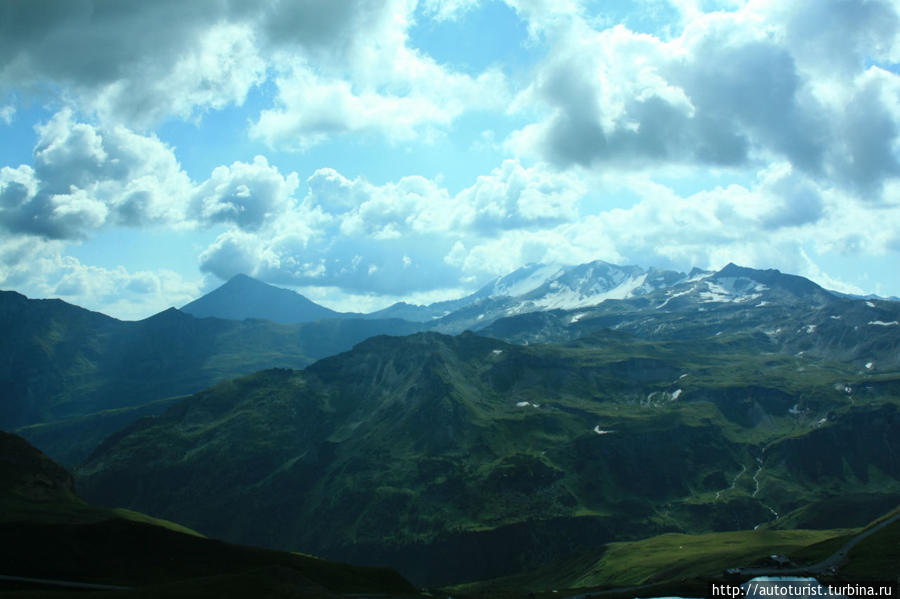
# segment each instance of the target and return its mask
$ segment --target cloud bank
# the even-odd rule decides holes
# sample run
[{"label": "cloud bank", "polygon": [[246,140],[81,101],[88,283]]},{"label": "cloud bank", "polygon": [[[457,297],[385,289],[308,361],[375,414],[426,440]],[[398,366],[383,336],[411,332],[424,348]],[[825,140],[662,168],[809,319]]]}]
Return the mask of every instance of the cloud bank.
[{"label": "cloud bank", "polygon": [[[0,129],[28,116],[30,103],[40,100],[50,116],[37,121],[31,162],[0,166],[1,283],[107,304],[117,292],[175,299],[241,271],[275,283],[397,298],[466,289],[532,261],[580,262],[596,259],[676,268],[715,267],[730,261],[791,271],[848,286],[829,273],[828,260],[888,259],[900,252],[900,17],[896,3],[880,0],[648,2],[642,22],[593,3],[505,0],[504,5],[527,33],[520,50],[532,57],[526,67],[494,62],[475,73],[465,72],[417,47],[411,32],[422,22],[463,31],[488,0],[284,1],[111,2],[80,0],[65,3],[17,2],[0,6],[0,21],[9,24],[0,40]],[[196,275],[91,266],[66,253],[112,231],[196,231],[203,240],[185,260],[198,265]],[[363,139],[396,162],[441,140],[450,147],[469,148],[478,137],[500,141],[488,151],[494,160],[469,169],[462,184],[415,172],[386,178],[361,166],[351,174],[328,161]],[[243,142],[256,148],[191,176],[179,160],[183,150],[164,140],[165,123],[191,121],[201,136],[208,114],[234,110],[244,121]]]}]

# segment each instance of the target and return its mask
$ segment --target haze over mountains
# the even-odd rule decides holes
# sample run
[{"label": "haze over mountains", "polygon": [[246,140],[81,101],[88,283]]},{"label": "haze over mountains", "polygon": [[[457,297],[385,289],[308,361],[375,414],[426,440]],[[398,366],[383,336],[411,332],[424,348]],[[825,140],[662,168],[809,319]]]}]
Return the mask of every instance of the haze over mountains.
[{"label": "haze over mountains", "polygon": [[862,526],[900,501],[900,302],[835,294],[802,277],[729,265],[719,271],[682,273],[596,262],[570,267],[532,265],[500,278],[467,297],[425,306],[398,304],[372,314],[335,313],[297,294],[239,275],[195,302],[136,322],[123,322],[55,300],[30,300],[12,291],[0,294],[3,399],[0,428],[13,429],[74,469],[80,490],[94,502],[137,509],[234,542],[310,552],[334,559],[394,567],[417,584],[441,584],[509,574],[619,541],[632,541],[668,532],[703,534],[717,531]]}]

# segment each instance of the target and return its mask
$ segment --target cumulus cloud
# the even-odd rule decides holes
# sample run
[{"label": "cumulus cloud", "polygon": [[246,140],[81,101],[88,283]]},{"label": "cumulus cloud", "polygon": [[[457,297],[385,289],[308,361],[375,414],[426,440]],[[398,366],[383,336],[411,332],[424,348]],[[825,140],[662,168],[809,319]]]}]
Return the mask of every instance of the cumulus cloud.
[{"label": "cumulus cloud", "polygon": [[362,178],[348,179],[333,169],[319,169],[307,180],[308,195],[283,218],[259,232],[234,230],[224,233],[201,255],[201,269],[225,279],[240,271],[292,285],[336,286],[354,292],[368,291],[395,295],[460,286],[474,273],[485,274],[482,266],[467,268],[446,258],[461,240],[493,239],[510,231],[539,229],[578,219],[578,203],[586,192],[582,183],[569,174],[552,172],[540,166],[524,167],[511,159],[454,196],[433,180],[417,175],[376,186]]},{"label": "cumulus cloud", "polygon": [[[1,99],[58,89],[53,106],[67,106],[38,128],[32,164],[0,168],[0,222],[5,281],[27,276],[22,256],[30,256],[61,283],[44,290],[72,297],[106,297],[104,289],[150,298],[166,280],[161,274],[95,269],[64,255],[65,242],[88,239],[103,229],[146,226],[212,228],[217,237],[200,255],[201,271],[223,279],[243,271],[273,282],[366,294],[435,296],[436,290],[461,289],[530,261],[580,262],[596,259],[677,267],[732,261],[813,273],[806,249],[826,254],[895,252],[900,238],[896,200],[900,186],[900,78],[900,12],[887,0],[805,2],[672,0],[685,19],[653,35],[610,24],[581,1],[504,0],[528,26],[532,55],[544,54],[521,81],[495,67],[476,75],[456,71],[411,45],[408,33],[414,19],[464,19],[480,0],[305,1],[116,3],[81,0],[50,9],[42,2],[17,2],[0,5],[0,21],[11,25],[0,41],[0,94]],[[325,167],[300,175],[278,168],[265,157],[238,156],[195,182],[180,167],[174,150],[146,130],[171,117],[200,119],[205,112],[243,104],[255,88],[247,134],[279,150],[309,150],[325,141],[359,136],[396,146],[446,133],[468,113],[491,110],[499,122],[491,125],[506,141],[516,158],[491,162],[496,168],[471,173],[470,186],[452,194],[441,180],[411,174],[378,184]],[[0,109],[0,123],[22,118],[11,105]],[[691,179],[686,192],[668,177]]]},{"label": "cumulus cloud", "polygon": [[352,62],[352,68],[330,72],[315,69],[307,64],[295,64],[274,80],[278,91],[274,107],[262,111],[257,121],[250,127],[250,134],[274,147],[293,149],[306,149],[336,135],[351,133],[376,133],[393,142],[413,139],[429,127],[445,128],[467,110],[499,109],[506,98],[505,81],[500,71],[488,71],[476,77],[449,72],[429,57],[401,45],[388,52],[386,57],[364,55]]},{"label": "cumulus cloud", "polygon": [[260,264],[265,258],[265,250],[263,240],[254,235],[232,230],[222,234],[208,247],[200,255],[201,270],[208,272],[223,280],[227,280],[237,274],[255,274],[259,269]]},{"label": "cumulus cloud", "polygon": [[172,306],[180,306],[197,297],[200,291],[200,282],[188,280],[173,271],[162,269],[155,271],[140,270],[130,271],[124,267],[106,268],[88,265],[65,253],[65,244],[59,241],[44,241],[31,237],[17,236],[0,240],[0,287],[15,289],[31,297],[56,297],[77,305],[102,311],[121,319],[132,320],[141,319]]},{"label": "cumulus cloud", "polygon": [[[276,0],[258,4],[202,0],[188,3],[168,1],[111,3],[94,0],[82,0],[51,9],[43,3],[14,3],[0,8],[3,22],[11,24],[0,43],[0,92],[16,89],[40,90],[48,84],[67,91],[60,99],[107,123],[122,123],[141,131],[170,117],[190,118],[231,105],[242,105],[253,88],[271,79],[277,91],[274,106],[261,112],[250,130],[254,136],[280,148],[307,148],[332,135],[344,132],[375,132],[395,141],[408,139],[427,127],[444,127],[467,110],[501,106],[505,99],[505,79],[496,69],[475,77],[448,69],[407,44],[407,30],[414,17],[416,2],[407,0],[333,2],[326,0],[291,2]],[[431,18],[460,13],[464,3],[431,4]]]},{"label": "cumulus cloud", "polygon": [[0,226],[11,232],[35,235],[51,239],[75,239],[87,237],[90,232],[107,225],[135,225],[178,221],[184,209],[178,202],[190,189],[190,180],[181,169],[171,149],[154,136],[140,136],[122,127],[101,130],[91,125],[74,121],[70,110],[62,110],[47,123],[38,128],[38,140],[34,150],[33,167],[24,164],[15,169],[4,167],[0,173]]},{"label": "cumulus cloud", "polygon": [[205,223],[234,223],[242,229],[257,230],[268,220],[276,218],[289,210],[293,202],[293,196],[299,184],[297,173],[290,173],[286,178],[262,156],[256,156],[251,164],[236,162],[229,166],[216,167],[208,179],[193,191],[192,215],[199,221]]},{"label": "cumulus cloud", "polygon": [[578,203],[586,192],[585,185],[578,177],[564,173],[555,173],[539,167],[526,168],[514,160],[506,160],[489,175],[478,177],[474,185],[464,190],[456,197],[457,213],[455,224],[464,229],[469,228],[489,232],[493,230],[544,227],[578,219]]},{"label": "cumulus cloud", "polygon": [[[634,263],[686,270],[693,266],[718,267],[730,261],[800,273],[812,272],[803,252],[814,247],[821,254],[837,252],[887,253],[900,231],[900,226],[881,225],[880,233],[859,239],[865,228],[877,226],[870,211],[783,160],[760,170],[753,182],[721,186],[684,195],[639,174],[610,174],[587,179],[543,165],[525,167],[515,161],[506,161],[488,175],[478,177],[473,185],[452,196],[434,181],[421,177],[406,177],[377,186],[361,178],[349,179],[332,169],[319,169],[308,180],[308,195],[290,210],[290,219],[275,221],[258,231],[234,229],[221,235],[201,256],[201,269],[224,279],[242,271],[284,285],[340,288],[351,293],[375,293],[393,296],[477,285],[488,277],[502,275],[527,262],[576,263],[600,259],[620,263]],[[637,197],[636,204],[627,208],[604,208],[604,197]],[[900,223],[897,208],[883,207],[881,219]]]},{"label": "cumulus cloud", "polygon": [[[377,3],[356,0],[338,5],[328,2],[276,3],[263,21],[261,31],[272,51],[272,64],[277,73],[274,81],[277,92],[273,106],[262,111],[250,130],[250,134],[276,148],[306,149],[328,138],[345,133],[377,133],[392,142],[409,140],[432,128],[445,128],[466,111],[501,108],[508,97],[506,80],[499,70],[491,69],[475,77],[448,69],[423,52],[409,46],[407,31],[414,18],[416,2],[393,0]],[[424,12],[435,19],[460,14],[471,2],[429,3]]]},{"label": "cumulus cloud", "polygon": [[232,12],[228,3],[205,1],[186,3],[166,1],[150,3],[135,2],[115,3],[84,0],[59,6],[39,2],[7,3],[1,9],[3,22],[10,24],[0,44],[0,87],[34,89],[49,83],[68,89],[68,96],[85,109],[95,111],[106,118],[135,125],[148,125],[172,114],[182,116],[232,103],[242,103],[249,89],[263,79],[266,66],[258,54],[251,29],[238,10]]},{"label": "cumulus cloud", "polygon": [[[515,105],[521,112],[543,106],[544,117],[512,134],[507,145],[521,154],[538,156],[564,168],[575,166],[600,169],[656,167],[675,164],[752,168],[773,161],[788,160],[794,168],[822,181],[831,180],[864,197],[877,197],[885,181],[898,175],[898,75],[870,64],[874,61],[896,62],[900,49],[900,22],[895,4],[873,0],[866,2],[785,3],[751,2],[733,12],[695,13],[679,36],[667,41],[618,26],[597,32],[583,20],[572,21],[538,69],[533,83],[521,93]],[[846,56],[833,56],[843,51],[845,34],[851,46]]]},{"label": "cumulus cloud", "polygon": [[0,226],[11,233],[34,235],[48,239],[86,239],[99,229],[117,226],[137,227],[157,225],[180,227],[207,227],[219,224],[232,224],[241,229],[256,230],[268,222],[290,212],[299,183],[297,173],[282,174],[262,156],[256,156],[251,163],[238,162],[215,168],[205,181],[195,184],[182,169],[173,150],[154,135],[140,135],[122,126],[103,128],[74,120],[71,110],[63,109],[45,124],[38,127],[38,140],[34,150],[33,166],[3,167],[0,171]]}]

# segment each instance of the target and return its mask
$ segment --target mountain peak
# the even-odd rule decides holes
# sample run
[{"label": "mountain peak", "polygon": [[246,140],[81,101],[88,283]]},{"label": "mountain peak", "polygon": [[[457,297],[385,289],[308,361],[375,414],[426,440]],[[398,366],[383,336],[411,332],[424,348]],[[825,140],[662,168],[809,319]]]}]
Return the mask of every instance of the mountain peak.
[{"label": "mountain peak", "polygon": [[221,286],[200,298],[182,307],[181,311],[200,318],[213,317],[233,320],[262,319],[280,323],[296,323],[313,321],[328,318],[339,318],[345,315],[319,305],[300,294],[290,290],[273,286],[244,274],[239,274],[234,276]]},{"label": "mountain peak", "polygon": [[778,288],[799,296],[807,296],[818,295],[821,299],[833,297],[830,293],[814,282],[801,276],[785,274],[776,269],[767,269],[763,270],[740,266],[730,263],[710,277],[715,280],[728,278],[735,279],[740,278],[749,279],[765,285],[771,288]]},{"label": "mountain peak", "polygon": [[244,285],[248,284],[261,285],[268,285],[261,281],[243,273],[239,273],[230,278],[224,285],[232,285],[239,284]]},{"label": "mountain peak", "polygon": [[737,277],[741,276],[746,277],[751,277],[755,274],[758,275],[763,272],[766,276],[777,276],[782,274],[778,269],[767,269],[763,270],[740,266],[732,262],[730,262],[716,273],[717,276],[726,277]]}]

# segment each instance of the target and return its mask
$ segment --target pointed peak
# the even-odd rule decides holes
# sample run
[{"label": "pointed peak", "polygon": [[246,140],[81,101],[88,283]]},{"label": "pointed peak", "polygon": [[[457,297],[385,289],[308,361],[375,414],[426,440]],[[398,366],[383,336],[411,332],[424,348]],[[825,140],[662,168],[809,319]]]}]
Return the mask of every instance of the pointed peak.
[{"label": "pointed peak", "polygon": [[233,276],[224,283],[223,286],[228,285],[243,285],[250,284],[263,285],[270,286],[262,281],[261,281],[243,273],[240,273]]},{"label": "pointed peak", "polygon": [[181,311],[200,318],[207,317],[215,317],[232,320],[261,319],[282,323],[308,322],[325,318],[339,318],[345,315],[319,305],[293,290],[274,286],[244,274],[237,274],[219,287],[182,307]]}]

